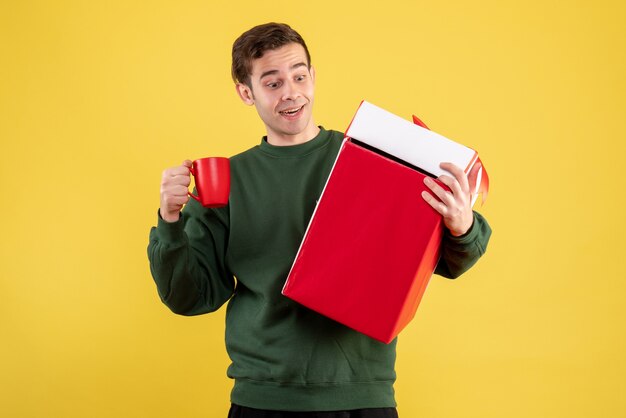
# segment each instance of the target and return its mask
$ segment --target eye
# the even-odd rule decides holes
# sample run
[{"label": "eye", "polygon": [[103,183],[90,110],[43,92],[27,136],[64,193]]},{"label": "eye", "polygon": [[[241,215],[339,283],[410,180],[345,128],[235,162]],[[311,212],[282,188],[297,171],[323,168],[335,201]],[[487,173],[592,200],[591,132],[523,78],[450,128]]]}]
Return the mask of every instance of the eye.
[{"label": "eye", "polygon": [[306,75],[302,74],[304,75],[299,75],[295,77],[296,81],[304,81],[306,79]]},{"label": "eye", "polygon": [[271,83],[267,83],[266,86],[271,89],[275,89],[281,86],[280,82],[269,82]]}]

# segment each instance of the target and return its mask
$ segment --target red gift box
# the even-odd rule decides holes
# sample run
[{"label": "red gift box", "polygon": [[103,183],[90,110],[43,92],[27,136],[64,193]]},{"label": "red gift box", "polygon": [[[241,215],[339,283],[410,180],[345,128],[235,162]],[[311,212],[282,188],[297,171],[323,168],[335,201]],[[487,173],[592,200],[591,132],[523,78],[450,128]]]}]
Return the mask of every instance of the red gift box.
[{"label": "red gift box", "polygon": [[[373,106],[364,101],[347,132],[336,161],[310,222],[282,292],[286,296],[309,308],[382,342],[389,344],[413,318],[437,263],[443,231],[442,217],[423,200],[420,193],[427,189],[422,180],[427,175],[404,161],[410,153],[399,151],[392,155],[349,137],[356,122],[360,127],[359,115],[364,105]],[[371,123],[371,115],[365,114],[367,120]]]}]

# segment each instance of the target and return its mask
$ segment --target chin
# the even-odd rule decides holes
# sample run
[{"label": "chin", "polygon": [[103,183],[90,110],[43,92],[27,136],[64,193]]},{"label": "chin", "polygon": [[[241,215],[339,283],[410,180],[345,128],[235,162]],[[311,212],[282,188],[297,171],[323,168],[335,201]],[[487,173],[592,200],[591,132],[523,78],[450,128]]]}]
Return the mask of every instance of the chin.
[{"label": "chin", "polygon": [[297,135],[306,131],[309,125],[309,122],[299,121],[298,122],[289,124],[283,124],[281,131],[286,134],[291,135]]}]

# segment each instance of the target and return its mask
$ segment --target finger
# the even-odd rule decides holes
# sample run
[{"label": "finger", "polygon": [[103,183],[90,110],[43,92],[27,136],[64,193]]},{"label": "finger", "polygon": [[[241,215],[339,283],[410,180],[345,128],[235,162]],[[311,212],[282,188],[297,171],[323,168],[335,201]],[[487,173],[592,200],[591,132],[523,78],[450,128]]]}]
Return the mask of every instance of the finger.
[{"label": "finger", "polygon": [[449,206],[454,203],[454,199],[453,195],[445,190],[440,186],[432,179],[429,177],[424,177],[424,184],[442,201],[444,205]]},{"label": "finger", "polygon": [[426,191],[422,191],[421,194],[422,198],[436,211],[444,217],[447,212],[447,207],[441,202],[434,197],[429,193]]},{"label": "finger", "polygon": [[187,159],[182,162],[182,165],[186,167],[191,168],[193,163],[192,162],[192,161]]},{"label": "finger", "polygon": [[448,162],[440,163],[440,168],[447,171],[451,173],[459,183],[463,191],[469,191],[469,186],[467,176],[463,170],[456,165]]},{"label": "finger", "polygon": [[161,191],[161,201],[169,201],[172,199],[183,198],[187,197],[188,193],[188,189],[180,186],[176,188],[163,188]]},{"label": "finger", "polygon": [[480,162],[476,162],[473,166],[468,176],[468,181],[470,189],[470,194],[475,194],[477,190],[478,186],[477,182],[478,178],[478,174],[481,168],[482,168],[482,164]]},{"label": "finger", "polygon": [[177,197],[176,199],[177,203],[182,205],[186,204],[189,200],[190,198],[188,194],[185,195],[180,197]]},{"label": "finger", "polygon": [[187,203],[189,199],[189,195],[182,196],[178,196],[166,195],[161,200],[161,207],[167,210],[171,210],[173,208],[179,208],[183,205]]},{"label": "finger", "polygon": [[181,207],[186,204],[189,200],[189,196],[187,195],[188,196],[174,197],[170,197],[170,198],[166,200],[166,204],[164,205],[167,207]]},{"label": "finger", "polygon": [[179,174],[172,176],[164,173],[161,183],[161,185],[164,189],[175,186],[182,186],[186,188],[191,184],[191,180],[189,175],[183,175]]},{"label": "finger", "polygon": [[175,175],[182,175],[189,176],[190,172],[190,167],[183,165],[180,166],[172,168],[172,174]]},{"label": "finger", "polygon": [[173,185],[178,185],[183,186],[188,188],[191,183],[191,179],[189,175],[177,175],[175,176],[170,178],[170,182],[169,183]]},{"label": "finger", "polygon": [[462,196],[463,192],[460,185],[456,179],[446,175],[442,175],[438,177],[439,178],[437,179],[450,188],[451,191],[454,196]]},{"label": "finger", "polygon": [[180,185],[172,185],[170,186],[164,190],[164,194],[165,193],[172,196],[187,196],[189,191],[188,187],[187,187]]},{"label": "finger", "polygon": [[183,165],[175,167],[174,167],[167,169],[164,173],[164,178],[165,176],[169,177],[173,177],[179,175],[189,176],[190,172],[188,167]]}]

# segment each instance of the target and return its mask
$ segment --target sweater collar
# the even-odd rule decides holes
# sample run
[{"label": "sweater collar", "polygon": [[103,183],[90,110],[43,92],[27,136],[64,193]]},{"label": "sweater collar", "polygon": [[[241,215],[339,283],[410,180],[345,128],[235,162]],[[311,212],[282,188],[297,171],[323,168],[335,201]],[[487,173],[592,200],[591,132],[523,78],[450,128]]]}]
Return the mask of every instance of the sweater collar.
[{"label": "sweater collar", "polygon": [[267,136],[264,136],[259,146],[262,151],[273,156],[280,157],[295,157],[307,154],[325,145],[330,137],[330,132],[325,130],[322,126],[319,126],[320,130],[318,134],[312,139],[301,144],[284,146],[278,146],[272,145],[267,142]]}]

